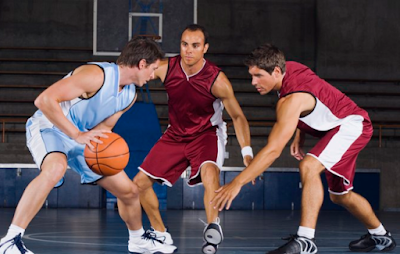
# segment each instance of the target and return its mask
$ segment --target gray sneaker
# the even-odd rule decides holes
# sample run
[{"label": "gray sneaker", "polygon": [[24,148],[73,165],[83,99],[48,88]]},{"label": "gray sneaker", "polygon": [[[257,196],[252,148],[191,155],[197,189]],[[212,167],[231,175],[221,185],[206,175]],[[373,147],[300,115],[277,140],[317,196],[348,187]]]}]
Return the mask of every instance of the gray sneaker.
[{"label": "gray sneaker", "polygon": [[218,217],[215,222],[208,224],[206,228],[204,230],[203,235],[205,242],[202,248],[202,252],[205,254],[212,254],[216,253],[218,249],[218,245],[222,243],[223,239],[223,234],[222,229],[220,225],[220,220]]}]

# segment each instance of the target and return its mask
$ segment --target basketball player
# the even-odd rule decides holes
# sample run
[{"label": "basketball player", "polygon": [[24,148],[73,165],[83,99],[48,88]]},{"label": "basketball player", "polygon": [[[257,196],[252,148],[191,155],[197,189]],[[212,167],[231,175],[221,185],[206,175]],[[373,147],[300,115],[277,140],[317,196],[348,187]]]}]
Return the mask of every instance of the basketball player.
[{"label": "basketball player", "polygon": [[[374,213],[368,201],[358,194],[352,191],[357,156],[370,140],[373,131],[370,119],[367,112],[359,107],[349,98],[319,77],[307,67],[297,62],[286,62],[284,55],[279,49],[269,44],[256,48],[245,62],[252,77],[252,84],[262,96],[272,90],[277,91],[279,99],[276,107],[277,120],[269,136],[267,145],[260,151],[248,167],[229,183],[218,190],[216,195],[212,202],[215,208],[222,210],[225,206],[228,210],[232,201],[240,191],[241,187],[263,172],[279,157],[286,144],[294,134],[294,139],[290,147],[291,155],[301,161],[299,167],[303,189],[302,194],[301,219],[297,234],[289,238],[287,243],[279,248],[268,253],[273,254],[287,253],[285,254],[317,253],[317,247],[314,241],[314,237],[318,214],[323,201],[323,188],[320,177],[321,172],[325,172],[329,188],[330,198],[333,202],[344,207],[364,224],[368,228],[368,233],[357,240],[351,242],[349,246],[350,250],[359,252],[370,251],[376,248],[382,251],[389,251],[394,249],[396,244],[390,233],[383,226]],[[319,142],[306,154],[303,153],[302,147],[306,133],[320,138]]]},{"label": "basketball player", "polygon": [[160,214],[158,200],[152,188],[152,183],[157,182],[171,187],[179,178],[189,165],[191,166],[191,174],[188,182],[189,186],[203,184],[205,189],[204,201],[208,225],[204,231],[205,243],[203,247],[203,253],[216,253],[218,245],[223,241],[223,235],[217,211],[210,206],[210,202],[220,185],[219,175],[224,159],[226,139],[226,125],[222,119],[222,114],[225,107],[233,122],[237,138],[242,149],[244,164],[248,165],[253,156],[250,144],[250,136],[248,123],[235,97],[231,84],[223,72],[215,65],[203,58],[209,47],[208,40],[208,34],[202,25],[189,25],[183,32],[181,38],[180,55],[161,61],[159,67],[155,73],[155,77],[162,79],[168,95],[169,119],[169,127],[151,150],[139,168],[139,172],[133,180],[139,186],[140,200],[158,238],[170,244],[173,243],[171,236],[166,230]]},{"label": "basketball player", "polygon": [[95,183],[101,186],[117,197],[120,216],[125,222],[129,231],[129,238],[128,249],[130,253],[144,253],[148,250],[152,253],[173,253],[176,247],[166,245],[154,240],[150,232],[144,232],[141,219],[141,209],[137,187],[129,178],[124,171],[112,176],[103,177],[92,172],[85,163],[83,152],[86,145],[93,148],[91,142],[100,143],[99,137],[106,138],[122,114],[132,106],[136,99],[136,86],[140,87],[153,77],[163,55],[157,43],[149,39],[137,38],[130,41],[123,50],[116,63],[90,63],[76,69],[61,80],[52,85],[37,97],[35,104],[39,109],[27,122],[26,127],[27,145],[37,165],[41,170],[39,175],[27,186],[16,209],[15,214],[6,236],[0,241],[0,254],[33,254],[25,246],[21,239],[28,225],[41,208],[46,198],[53,187],[60,187],[63,183],[63,177],[67,169],[67,164],[73,170],[80,174],[82,183]]}]

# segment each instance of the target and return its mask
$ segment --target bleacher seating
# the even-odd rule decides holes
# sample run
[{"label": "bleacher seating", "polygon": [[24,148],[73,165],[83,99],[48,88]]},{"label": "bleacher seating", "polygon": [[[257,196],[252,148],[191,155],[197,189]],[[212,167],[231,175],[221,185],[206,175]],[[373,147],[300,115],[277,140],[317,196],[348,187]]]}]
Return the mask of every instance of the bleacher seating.
[{"label": "bleacher seating", "polygon": [[[20,142],[23,138],[12,138],[24,133],[26,120],[36,109],[33,102],[39,93],[73,69],[87,62],[94,61],[114,61],[116,57],[93,57],[91,49],[71,48],[24,48],[2,47],[0,50],[1,54],[0,63],[0,119],[2,134],[1,142]],[[374,135],[380,147],[383,139],[394,140],[400,140],[400,119],[398,115],[400,108],[400,102],[397,98],[400,94],[400,80],[352,80],[331,79],[326,80],[342,91],[362,107],[368,111],[375,127]],[[261,97],[251,85],[251,80],[246,67],[242,64],[245,54],[208,53],[206,57],[221,67],[231,81],[236,96],[250,124],[252,137],[265,140],[275,120],[275,107],[278,97],[273,93]],[[165,130],[168,124],[168,118],[167,97],[163,86],[160,81],[150,81],[150,90],[153,101],[156,107],[162,129]],[[225,118],[228,123],[228,134],[234,137],[234,130],[229,116],[225,113]]]}]

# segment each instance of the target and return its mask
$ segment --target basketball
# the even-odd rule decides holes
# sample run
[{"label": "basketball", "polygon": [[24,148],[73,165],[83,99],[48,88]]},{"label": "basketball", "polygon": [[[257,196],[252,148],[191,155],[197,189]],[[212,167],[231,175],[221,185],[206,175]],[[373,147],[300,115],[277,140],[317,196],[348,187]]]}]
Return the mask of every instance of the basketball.
[{"label": "basketball", "polygon": [[114,175],[125,169],[129,161],[129,148],[125,140],[119,135],[115,133],[105,133],[109,138],[98,138],[103,142],[102,144],[93,142],[91,142],[94,147],[93,150],[87,146],[85,147],[84,152],[84,157],[87,164],[90,169],[97,174],[105,176],[109,176]]}]

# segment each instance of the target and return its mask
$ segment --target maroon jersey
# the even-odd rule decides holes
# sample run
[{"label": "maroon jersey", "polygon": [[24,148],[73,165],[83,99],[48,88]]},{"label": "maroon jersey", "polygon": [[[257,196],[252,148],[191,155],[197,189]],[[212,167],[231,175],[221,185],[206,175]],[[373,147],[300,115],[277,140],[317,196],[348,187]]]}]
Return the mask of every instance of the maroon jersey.
[{"label": "maroon jersey", "polygon": [[286,69],[279,94],[280,98],[292,93],[301,92],[305,92],[310,94],[316,98],[316,105],[311,113],[299,119],[298,128],[305,132],[315,136],[319,136],[323,135],[323,132],[330,130],[348,121],[361,119],[369,121],[369,117],[367,112],[359,107],[349,98],[337,89],[319,77],[311,70],[307,67],[299,63],[288,61],[286,64]]},{"label": "maroon jersey", "polygon": [[210,129],[215,130],[213,126],[217,126],[223,123],[222,117],[223,107],[222,101],[211,94],[211,89],[220,71],[218,67],[211,63],[205,60],[203,68],[198,73],[188,76],[181,67],[181,56],[177,56],[169,58],[169,62],[167,74],[164,83],[168,96],[169,120],[169,125],[167,132],[176,136],[185,137],[193,137]]}]

